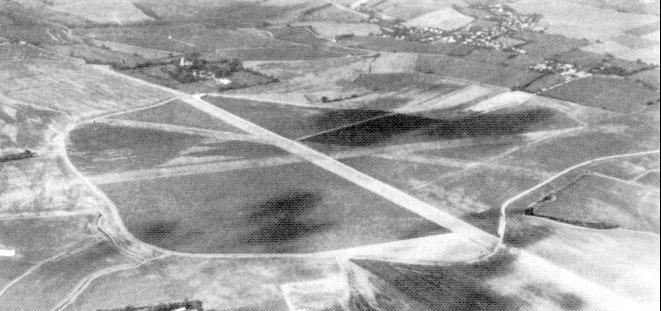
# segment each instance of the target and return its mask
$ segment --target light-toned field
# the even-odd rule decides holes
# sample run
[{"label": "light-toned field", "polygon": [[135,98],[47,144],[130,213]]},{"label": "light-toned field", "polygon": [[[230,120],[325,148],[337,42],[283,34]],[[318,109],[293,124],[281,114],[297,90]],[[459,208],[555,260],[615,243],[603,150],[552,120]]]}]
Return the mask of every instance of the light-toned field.
[{"label": "light-toned field", "polygon": [[70,14],[81,17],[94,22],[107,23],[115,23],[122,24],[150,20],[151,18],[134,6],[130,0],[83,0],[81,1],[67,1],[66,3],[58,4],[49,7],[49,9],[60,12]]},{"label": "light-toned field", "polygon": [[595,40],[606,40],[619,35],[627,30],[659,21],[659,17],[654,15],[620,13],[614,10],[600,9],[575,3],[567,0],[548,1],[538,0],[523,0],[510,4],[513,8],[522,13],[538,13],[543,15],[542,24],[549,28],[545,31],[549,33],[563,35],[571,38]]},{"label": "light-toned field", "polygon": [[405,25],[412,27],[424,28],[426,27],[437,28],[444,30],[455,30],[468,24],[474,20],[472,17],[464,15],[452,8],[446,8],[416,17],[405,22]]},{"label": "light-toned field", "polygon": [[376,35],[383,33],[378,25],[366,23],[344,23],[322,22],[304,22],[306,23],[295,24],[295,25],[312,27],[315,32],[321,37],[329,39],[334,39],[338,36],[345,35],[365,36]]},{"label": "light-toned field", "polygon": [[91,66],[71,61],[50,61],[35,60],[23,62],[0,62],[0,91],[6,97],[28,102],[36,106],[68,113],[73,115],[86,116],[110,112],[116,110],[155,104],[170,97],[168,94],[156,89],[142,86],[97,69]]}]

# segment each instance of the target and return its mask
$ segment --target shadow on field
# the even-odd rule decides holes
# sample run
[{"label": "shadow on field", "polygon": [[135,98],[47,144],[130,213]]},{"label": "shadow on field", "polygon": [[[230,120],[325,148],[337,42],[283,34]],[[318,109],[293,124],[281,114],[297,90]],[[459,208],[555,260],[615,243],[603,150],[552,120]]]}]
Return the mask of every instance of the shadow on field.
[{"label": "shadow on field", "polygon": [[492,257],[489,261],[472,264],[461,264],[446,266],[431,266],[413,265],[367,260],[352,260],[355,264],[369,271],[402,293],[432,310],[463,310],[467,311],[482,310],[516,310],[526,303],[514,295],[504,295],[492,289],[487,284],[490,279],[509,274],[514,271],[513,263],[516,259],[512,254],[502,253]]},{"label": "shadow on field", "polygon": [[397,138],[407,142],[443,140],[466,138],[484,138],[515,135],[522,134],[530,130],[534,126],[551,118],[555,115],[551,109],[539,109],[505,113],[501,112],[486,114],[476,114],[447,118],[435,118],[423,116],[400,114],[394,114],[386,116],[304,139],[304,141],[332,145],[359,147],[365,147],[392,142]]},{"label": "shadow on field", "polygon": [[245,219],[246,225],[253,227],[252,231],[239,239],[241,242],[253,245],[257,244],[262,245],[270,251],[278,252],[295,251],[295,246],[287,244],[313,234],[329,229],[334,223],[313,219],[309,216],[317,205],[323,199],[319,193],[306,191],[293,191],[254,205],[247,209],[251,211]]}]

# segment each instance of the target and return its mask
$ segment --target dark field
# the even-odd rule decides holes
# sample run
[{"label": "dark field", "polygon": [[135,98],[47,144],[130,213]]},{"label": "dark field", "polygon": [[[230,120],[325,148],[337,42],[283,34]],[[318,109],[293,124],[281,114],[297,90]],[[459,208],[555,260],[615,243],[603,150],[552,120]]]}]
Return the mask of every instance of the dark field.
[{"label": "dark field", "polygon": [[237,133],[244,133],[243,131],[218,119],[211,116],[180,101],[175,101],[152,108],[120,115],[112,118],[118,119],[157,123],[169,124],[186,127],[191,127],[230,132]]},{"label": "dark field", "polygon": [[398,114],[391,114],[380,118],[367,121],[330,132],[307,138],[303,141],[314,143],[352,147],[365,147],[418,142],[459,139],[474,138],[497,138],[505,136],[513,136],[525,133],[538,124],[543,123],[554,116],[555,112],[551,110],[538,108],[525,111],[506,113],[474,114],[463,117],[445,118],[437,118]]},{"label": "dark field", "polygon": [[204,98],[209,102],[222,109],[226,110],[283,136],[294,139],[307,136],[353,124],[387,114],[390,112],[374,110],[350,110],[318,109],[273,103],[257,102],[248,100],[228,98]]},{"label": "dark field", "polygon": [[[108,242],[103,242],[44,264],[36,270],[12,286],[0,299],[0,304],[8,310],[53,310],[66,295],[74,290],[77,284],[95,272],[111,266],[129,263],[131,262],[126,259]],[[34,293],[39,293],[39,299],[26,299],[26,297],[34,297]]]},{"label": "dark field", "polygon": [[472,265],[465,264],[446,266],[422,266],[364,260],[351,260],[355,264],[371,273],[425,308],[419,310],[451,310],[460,311],[517,310],[528,305],[524,300],[513,295],[505,295],[485,283],[491,279],[514,272],[512,255],[504,254],[495,256],[489,261]]},{"label": "dark field", "polygon": [[560,190],[548,194],[543,202],[533,205],[531,211],[534,215],[572,224],[592,228],[608,228],[619,227],[641,231],[647,231],[659,234],[659,218],[658,191],[655,196],[652,192],[624,183],[619,183],[610,179],[589,174],[583,176]]},{"label": "dark field", "polygon": [[[104,185],[100,186],[116,204],[129,230],[142,241],[172,250],[196,253],[306,253],[351,247],[414,237],[419,227],[430,226],[429,222],[317,167],[307,163],[207,174]],[[430,234],[426,231],[420,234]]]},{"label": "dark field", "polygon": [[543,95],[562,100],[568,101],[612,111],[625,113],[638,111],[645,107],[647,103],[658,98],[658,92],[640,83],[627,79],[609,78],[591,77],[589,78],[575,80],[571,82],[543,93]]},{"label": "dark field", "polygon": [[421,55],[416,65],[416,69],[420,72],[478,82],[509,88],[515,88],[525,86],[544,75],[544,74],[526,69],[472,61],[460,58],[441,55]]}]

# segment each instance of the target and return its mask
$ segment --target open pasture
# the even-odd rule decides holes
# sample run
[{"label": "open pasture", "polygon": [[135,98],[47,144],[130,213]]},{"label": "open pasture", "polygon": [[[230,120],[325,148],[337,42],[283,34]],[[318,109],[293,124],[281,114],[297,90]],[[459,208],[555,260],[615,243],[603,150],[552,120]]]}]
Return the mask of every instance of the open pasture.
[{"label": "open pasture", "polygon": [[557,221],[590,228],[611,228],[615,227],[655,233],[659,234],[659,191],[645,188],[598,175],[592,174],[586,174],[562,188],[546,195],[543,201],[530,206],[532,215],[549,218]]},{"label": "open pasture", "polygon": [[130,305],[151,305],[160,302],[182,301],[191,297],[203,301],[205,309],[211,309],[233,311],[258,310],[289,311],[279,288],[280,284],[304,282],[329,278],[333,281],[340,282],[340,269],[335,259],[295,259],[291,258],[281,259],[274,258],[256,259],[203,259],[172,257],[153,261],[138,268],[134,268],[107,275],[92,282],[89,287],[66,311],[85,310],[95,310],[99,308],[115,308]]},{"label": "open pasture", "polygon": [[130,112],[112,117],[112,119],[127,120],[154,123],[167,124],[186,127],[206,129],[225,132],[240,133],[245,133],[237,128],[194,108],[180,100],[176,100],[171,102],[151,108]]},{"label": "open pasture", "polygon": [[640,14],[630,14],[618,12],[614,10],[600,9],[565,0],[548,1],[536,0],[521,0],[510,5],[519,12],[529,14],[534,13],[538,13],[544,16],[541,21],[542,24],[548,26],[547,33],[563,35],[570,38],[583,39],[587,39],[592,41],[601,40],[606,40],[619,35],[630,29],[649,24],[654,23],[659,21],[659,17],[654,15]]},{"label": "open pasture", "polygon": [[308,60],[328,59],[341,57],[345,57],[352,54],[347,51],[320,47],[315,47],[296,45],[284,46],[257,48],[248,48],[238,49],[218,50],[203,54],[203,58],[213,61],[231,58],[236,58],[245,61],[285,61]]},{"label": "open pasture", "polygon": [[15,249],[17,253],[15,259],[32,262],[38,262],[75,249],[95,241],[102,237],[100,233],[93,228],[93,224],[97,217],[96,215],[88,215],[86,216],[80,216],[53,218],[39,218],[6,220],[0,221],[0,243],[4,248]]},{"label": "open pasture", "polygon": [[349,47],[374,51],[379,51],[399,53],[441,54],[443,55],[464,56],[469,54],[477,48],[473,46],[450,43],[435,43],[431,44],[412,41],[400,40],[388,37],[381,37],[369,36],[367,37],[354,37],[340,40],[339,44]]},{"label": "open pasture", "polygon": [[100,185],[117,207],[129,230],[142,241],[172,250],[196,253],[302,253],[323,251],[398,240],[410,237],[417,227],[428,224],[426,220],[320,168],[308,163],[299,163],[286,165],[177,177]]},{"label": "open pasture", "polygon": [[135,263],[123,255],[109,242],[102,242],[48,262],[44,264],[9,288],[0,298],[0,303],[7,308],[12,309],[37,310],[51,310],[58,307],[61,302],[69,293],[74,291],[77,285],[95,272],[111,267]]},{"label": "open pasture", "polygon": [[545,96],[612,111],[624,113],[638,111],[646,106],[646,104],[658,98],[658,92],[640,83],[628,79],[604,77],[588,77],[590,78],[579,79],[542,93]]},{"label": "open pasture", "polygon": [[478,62],[442,55],[422,55],[418,58],[417,69],[420,72],[472,81],[510,88],[514,88],[524,86],[543,76],[543,74],[525,69]]},{"label": "open pasture", "polygon": [[404,24],[410,27],[425,28],[437,28],[446,31],[451,31],[467,25],[472,22],[474,18],[462,14],[453,8],[448,7],[412,18],[406,21]]},{"label": "open pasture", "polygon": [[57,3],[48,7],[48,9],[63,13],[69,14],[83,18],[92,22],[101,23],[109,23],[126,24],[144,21],[152,19],[136,7],[128,0],[76,0],[63,3]]},{"label": "open pasture", "polygon": [[409,189],[424,183],[432,182],[438,179],[443,175],[457,170],[459,168],[441,164],[444,161],[437,161],[432,157],[420,157],[416,155],[409,155],[403,154],[397,155],[381,154],[376,150],[373,155],[342,159],[341,162],[359,171],[400,189]]},{"label": "open pasture", "polygon": [[576,226],[572,226],[545,219],[523,215],[513,215],[508,218],[508,232],[507,243],[524,249],[608,289],[614,293],[645,304],[652,304],[657,300],[658,294],[659,240],[658,236],[623,229],[603,230],[588,229]]},{"label": "open pasture", "polygon": [[24,101],[30,102],[34,105],[69,113],[70,115],[82,117],[153,104],[172,96],[160,90],[139,84],[95,67],[71,61],[55,61],[31,60],[22,62],[0,63],[0,89],[7,97]]}]

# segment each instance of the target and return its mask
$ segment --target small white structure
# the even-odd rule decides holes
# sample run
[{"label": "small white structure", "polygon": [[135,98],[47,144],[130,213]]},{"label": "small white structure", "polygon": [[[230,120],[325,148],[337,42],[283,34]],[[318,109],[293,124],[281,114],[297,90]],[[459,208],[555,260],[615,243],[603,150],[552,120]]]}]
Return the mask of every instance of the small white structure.
[{"label": "small white structure", "polygon": [[0,249],[0,257],[14,257],[16,255],[16,251],[14,250],[8,250]]}]

